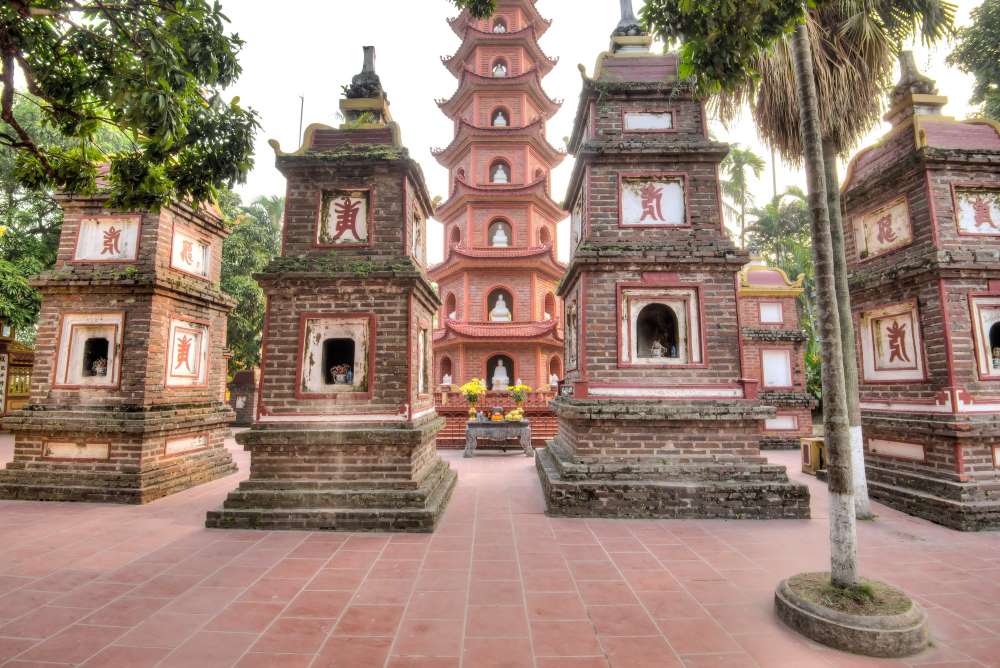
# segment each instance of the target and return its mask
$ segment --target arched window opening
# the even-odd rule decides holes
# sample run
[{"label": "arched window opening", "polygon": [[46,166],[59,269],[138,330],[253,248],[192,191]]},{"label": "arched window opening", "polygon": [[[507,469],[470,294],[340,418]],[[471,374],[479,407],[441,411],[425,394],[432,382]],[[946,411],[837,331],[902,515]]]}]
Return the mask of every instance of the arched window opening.
[{"label": "arched window opening", "polygon": [[456,226],[452,228],[450,237],[451,245],[456,247],[461,241],[461,232],[460,227]]},{"label": "arched window opening", "polygon": [[500,160],[495,160],[490,167],[490,182],[496,184],[509,184],[511,180],[511,170],[509,165],[506,161]]},{"label": "arched window opening", "polygon": [[661,304],[648,304],[639,313],[636,321],[637,347],[637,355],[641,358],[679,358],[678,341],[678,322],[674,311],[668,306]]},{"label": "arched window opening", "polygon": [[108,375],[108,366],[110,343],[108,338],[100,337],[87,338],[84,343],[82,361],[82,376],[89,377],[103,377]]},{"label": "arched window opening", "polygon": [[487,373],[486,375],[489,387],[492,391],[503,391],[508,389],[514,376],[514,362],[508,355],[496,355],[489,358],[487,362]]},{"label": "arched window opening", "polygon": [[539,168],[537,168],[534,173],[535,181],[540,180],[545,177],[544,176],[545,173],[543,169]]},{"label": "arched window opening", "polygon": [[441,379],[442,377],[441,385],[451,385],[453,381],[452,374],[452,362],[450,358],[445,356],[441,360],[440,367]]},{"label": "arched window opening", "polygon": [[499,17],[494,20],[493,25],[492,32],[498,34],[502,34],[508,32],[508,26],[506,21],[503,17]]},{"label": "arched window opening", "polygon": [[553,356],[549,362],[549,384],[553,386],[557,385],[560,378],[562,378],[562,364],[560,358],[557,356]]},{"label": "arched window opening", "polygon": [[539,232],[539,241],[541,245],[549,245],[551,242],[551,233],[547,227],[542,227]]},{"label": "arched window opening", "polygon": [[999,322],[992,325],[989,332],[989,338],[992,362],[991,360],[992,369],[1000,369],[1000,322]]},{"label": "arched window opening", "polygon": [[462,168],[461,168],[457,170],[456,175],[456,179],[464,181],[466,177],[466,173],[464,169]]},{"label": "arched window opening", "polygon": [[509,112],[507,112],[502,108],[496,108],[491,115],[491,125],[494,127],[508,127],[510,123]]},{"label": "arched window opening", "polygon": [[501,58],[495,61],[492,69],[492,73],[493,77],[498,78],[503,78],[508,76],[508,67],[506,61]]},{"label": "arched window opening", "polygon": [[453,292],[446,297],[446,307],[445,309],[448,320],[457,320],[457,299]]},{"label": "arched window opening", "polygon": [[543,320],[553,320],[556,316],[556,302],[554,294],[550,293],[545,294],[544,303],[544,307]]},{"label": "arched window opening", "polygon": [[513,299],[511,293],[505,289],[501,288],[497,288],[490,292],[487,300],[488,316],[488,320],[492,322],[512,322]]},{"label": "arched window opening", "polygon": [[492,247],[506,247],[510,246],[512,238],[511,226],[506,222],[501,220],[497,220],[492,222],[488,230],[489,245]]},{"label": "arched window opening", "polygon": [[347,338],[331,338],[323,341],[323,364],[325,384],[330,385],[353,385],[355,358],[355,340]]}]

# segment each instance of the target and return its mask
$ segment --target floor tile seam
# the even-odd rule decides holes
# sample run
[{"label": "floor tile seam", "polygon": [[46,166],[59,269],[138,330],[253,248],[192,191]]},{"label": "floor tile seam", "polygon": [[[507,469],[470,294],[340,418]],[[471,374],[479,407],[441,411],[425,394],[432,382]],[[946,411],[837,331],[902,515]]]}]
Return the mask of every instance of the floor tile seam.
[{"label": "floor tile seam", "polygon": [[[420,560],[420,565],[417,570],[417,573],[412,582],[411,588],[395,631],[391,637],[392,641],[390,642],[389,649],[383,664],[384,668],[388,668],[389,663],[393,656],[393,652],[397,646],[401,635],[402,625],[406,619],[408,610],[413,598],[416,594],[416,582],[422,573],[425,564],[430,554],[430,545],[424,552]],[[371,568],[362,583],[367,580],[379,559],[377,557],[373,562]],[[386,542],[379,554],[379,558],[391,542],[391,537]],[[331,629],[325,641],[324,639],[324,645],[332,635],[337,625],[334,625]],[[342,616],[349,606],[348,604],[340,615]],[[319,653],[317,653],[316,658],[313,663],[319,659]]]},{"label": "floor tile seam", "polygon": [[[531,655],[532,667],[537,668],[538,662],[533,628],[528,601],[528,594],[524,579],[525,571],[522,561],[524,556],[520,548],[522,539],[518,534],[512,513],[509,518],[512,532],[512,539],[514,543],[515,560],[518,577],[517,581],[520,585],[522,602],[520,606],[524,615],[528,644]],[[546,525],[551,533],[551,527],[546,519]],[[475,668],[473,665],[467,668]]]},{"label": "floor tile seam", "polygon": [[[622,578],[626,585],[635,597],[639,605],[658,630],[661,637],[673,653],[681,666],[685,665],[681,654],[673,645],[663,632],[659,623],[648,608],[642,598],[625,576],[623,570],[611,559],[612,565]],[[718,625],[718,622],[698,599],[686,589],[682,581],[671,573],[667,564],[657,558],[664,567],[665,571],[671,576],[684,591],[686,595],[692,598],[703,612]],[[720,629],[735,642],[736,642],[724,627],[719,624]],[[601,549],[607,554],[610,561],[610,554],[601,544]],[[751,655],[751,659],[760,668],[759,663]]]},{"label": "floor tile seam", "polygon": [[[475,542],[479,529],[479,517],[480,495],[477,489],[473,497],[472,530],[470,541],[470,563],[467,575],[465,593],[465,604],[463,613],[462,628],[459,643],[459,667],[465,667],[466,636],[469,624],[469,613],[471,602],[472,586],[474,569],[472,563]],[[391,653],[387,659],[386,668],[388,668],[388,661],[391,657]],[[468,668],[475,668],[473,665]]]},{"label": "floor tile seam", "polygon": [[[115,637],[112,641],[104,645],[92,654],[88,656],[84,659],[74,664],[71,662],[65,662],[74,665],[83,665],[105,650],[109,646],[113,645],[115,641],[121,638],[129,632],[129,627],[103,627],[91,624],[78,624],[81,626],[89,626],[101,628],[120,628],[122,632]],[[54,634],[34,647],[40,646],[50,639],[54,638],[59,634]],[[51,663],[55,665],[65,665],[60,662],[37,662],[40,663]],[[9,661],[17,660],[15,656]],[[71,627],[66,628],[61,633]]]},{"label": "floor tile seam", "polygon": [[[218,610],[213,613],[208,613],[204,622],[197,627],[182,640],[154,665],[159,667],[196,635],[204,631],[209,624],[222,612]],[[263,579],[266,574],[270,569],[266,569],[264,572],[249,584],[242,587],[240,592],[229,603],[237,601],[240,596],[245,593]],[[300,542],[293,547],[289,548],[287,555],[305,540],[305,534]],[[229,665],[234,665],[240,661],[246,653],[246,651],[234,661]],[[271,534],[270,532],[262,538],[253,543],[259,543],[266,539]],[[212,633],[240,633],[234,632],[220,631]],[[263,636],[263,632],[257,634],[258,639]],[[247,648],[252,647],[252,642]],[[224,530],[214,530],[217,531],[226,531]]]}]

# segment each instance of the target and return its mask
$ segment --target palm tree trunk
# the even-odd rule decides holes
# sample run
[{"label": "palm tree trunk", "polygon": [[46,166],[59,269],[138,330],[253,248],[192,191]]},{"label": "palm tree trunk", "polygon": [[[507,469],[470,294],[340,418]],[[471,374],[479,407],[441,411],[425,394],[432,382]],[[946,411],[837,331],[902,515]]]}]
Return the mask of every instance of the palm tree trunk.
[{"label": "palm tree trunk", "polygon": [[808,190],[816,279],[818,320],[821,340],[823,403],[825,441],[828,453],[828,481],[830,505],[831,581],[835,587],[853,587],[857,585],[856,523],[851,477],[850,436],[844,376],[844,365],[834,272],[834,263],[816,91],[807,29],[804,23],[797,26],[793,39],[795,81],[798,92],[801,130]]},{"label": "palm tree trunk", "polygon": [[743,249],[746,247],[745,240],[745,210],[746,194],[745,189],[741,194],[740,228],[740,248]]},{"label": "palm tree trunk", "polygon": [[873,519],[867,485],[863,446],[855,333],[847,275],[847,269],[839,183],[836,161],[836,146],[829,140],[823,142],[824,163],[827,186],[827,197],[831,226],[838,311],[844,360],[844,371],[847,406],[851,440],[851,466],[856,516],[861,519]]}]

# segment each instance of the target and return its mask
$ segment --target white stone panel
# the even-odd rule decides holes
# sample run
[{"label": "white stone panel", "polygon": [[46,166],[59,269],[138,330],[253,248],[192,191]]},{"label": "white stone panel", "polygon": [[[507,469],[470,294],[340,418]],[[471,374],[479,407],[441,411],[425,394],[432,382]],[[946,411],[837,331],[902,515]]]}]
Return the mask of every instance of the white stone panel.
[{"label": "white stone panel", "polygon": [[44,446],[44,459],[89,460],[107,460],[110,455],[110,443],[47,442]]},{"label": "white stone panel", "polygon": [[317,234],[317,243],[321,245],[351,245],[366,244],[368,240],[369,191],[352,191],[337,190],[323,192],[321,214]]},{"label": "white stone panel", "polygon": [[673,114],[670,112],[625,112],[625,131],[663,131],[673,129]]},{"label": "white stone panel", "polygon": [[759,306],[760,322],[764,324],[779,324],[783,322],[783,309],[781,303],[761,303]]},{"label": "white stone panel", "polygon": [[137,257],[141,223],[141,216],[127,217],[86,218],[81,221],[74,256],[75,261],[122,262],[136,261]]},{"label": "white stone panel", "polygon": [[206,384],[209,365],[208,355],[209,341],[209,329],[205,324],[179,319],[172,319],[170,323],[166,381],[167,387],[182,387],[201,386]]},{"label": "white stone panel", "polygon": [[1000,235],[1000,189],[974,188],[957,188],[955,197],[957,209],[956,216],[960,233],[990,236]]},{"label": "white stone panel", "polygon": [[861,313],[858,336],[861,342],[863,370],[863,379],[870,381],[919,381],[924,379],[923,348],[918,310],[914,303],[902,303]]},{"label": "white stone panel", "polygon": [[623,179],[621,190],[621,224],[631,226],[678,226],[686,224],[684,181],[682,177],[658,177],[627,177]]},{"label": "white stone panel", "polygon": [[865,259],[884,254],[909,244],[913,238],[912,227],[906,198],[902,197],[886,205],[858,217],[854,219],[855,237],[859,259]]},{"label": "white stone panel", "polygon": [[791,354],[786,350],[765,350],[761,352],[762,382],[763,387],[777,387],[784,388],[791,387],[792,383]]},{"label": "white stone panel", "polygon": [[868,446],[869,451],[874,454],[882,455],[911,460],[920,461],[924,461],[924,446],[917,444],[877,439],[870,439]]},{"label": "white stone panel", "polygon": [[206,434],[197,434],[167,439],[165,442],[164,454],[169,456],[197,450],[201,450],[209,447],[209,436]]},{"label": "white stone panel", "polygon": [[771,418],[765,420],[765,429],[772,431],[789,431],[798,429],[798,422],[796,416],[788,415],[778,415],[777,417]]},{"label": "white stone panel", "polygon": [[210,244],[205,240],[194,235],[179,227],[175,227],[173,235],[171,254],[171,266],[176,269],[203,277],[208,277],[210,272],[211,252]]}]

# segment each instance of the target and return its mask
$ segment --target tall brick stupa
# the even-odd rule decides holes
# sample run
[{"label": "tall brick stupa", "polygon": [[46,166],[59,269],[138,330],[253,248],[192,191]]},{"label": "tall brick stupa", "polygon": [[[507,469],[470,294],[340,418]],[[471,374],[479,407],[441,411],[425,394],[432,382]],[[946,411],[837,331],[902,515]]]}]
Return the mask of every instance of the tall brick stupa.
[{"label": "tall brick stupa", "polygon": [[859,152],[851,161],[844,185],[844,232],[852,303],[859,346],[860,393],[868,484],[871,495],[882,503],[959,530],[1000,529],[1000,124],[982,118],[962,122],[942,114],[947,98],[939,95],[935,83],[917,71],[911,52],[903,54],[900,80],[892,92],[886,119],[893,127],[878,143]]},{"label": "tall brick stupa", "polygon": [[33,282],[43,296],[29,405],[6,416],[2,427],[15,435],[14,459],[0,474],[0,499],[144,503],[235,472],[235,466],[223,442],[234,413],[225,403],[227,316],[234,302],[219,289],[223,240],[229,232],[217,209],[172,202],[155,212],[109,210],[106,196],[80,197],[61,194],[58,200],[64,214],[56,265]]},{"label": "tall brick stupa", "polygon": [[[458,396],[445,390],[475,377],[484,379],[490,389],[501,392],[519,379],[534,388],[549,387],[551,380],[563,376],[561,306],[555,290],[565,268],[556,257],[556,226],[567,214],[550,196],[551,171],[566,157],[546,140],[546,122],[560,109],[560,103],[548,97],[541,83],[557,63],[544,54],[537,43],[551,23],[540,16],[533,0],[500,0],[492,18],[477,21],[465,11],[449,23],[462,42],[457,52],[443,63],[460,80],[456,93],[438,106],[454,123],[454,138],[448,147],[434,152],[438,162],[449,170],[449,199],[438,207],[436,217],[444,226],[444,261],[429,271],[443,301],[434,335],[435,383],[445,391],[438,394],[440,411],[453,414],[463,432],[466,411]],[[549,416],[548,424],[555,425],[547,406],[550,395],[529,404],[529,417]],[[536,430],[545,428],[544,420],[535,420]]]},{"label": "tall brick stupa", "polygon": [[770,465],[759,453],[763,420],[775,418],[776,410],[758,399],[759,386],[745,371],[736,277],[749,258],[729,240],[723,226],[718,169],[729,147],[709,139],[703,103],[679,80],[677,55],[651,53],[651,39],[636,22],[629,0],[622,0],[623,19],[612,35],[611,50],[599,56],[593,78],[585,76],[569,151],[577,157],[565,205],[571,212],[571,262],[559,289],[565,304],[566,377],[553,404],[558,420],[558,434],[535,458],[550,514],[572,516],[697,518],[808,518],[808,489],[789,481],[784,466]]},{"label": "tall brick stupa", "polygon": [[267,298],[256,425],[236,438],[251,454],[250,475],[207,520],[208,527],[227,528],[424,531],[433,530],[455,485],[456,475],[436,454],[435,437],[442,426],[432,399],[432,318],[440,303],[426,274],[426,221],[433,210],[421,170],[401,142],[399,128],[389,115],[388,98],[374,69],[374,48],[366,46],[364,68],[352,81],[339,105],[346,121],[337,129],[317,124],[307,128],[301,149],[286,153],[273,141],[277,165],[288,181],[282,254],[258,278]]}]

